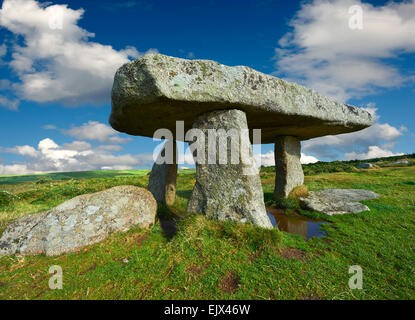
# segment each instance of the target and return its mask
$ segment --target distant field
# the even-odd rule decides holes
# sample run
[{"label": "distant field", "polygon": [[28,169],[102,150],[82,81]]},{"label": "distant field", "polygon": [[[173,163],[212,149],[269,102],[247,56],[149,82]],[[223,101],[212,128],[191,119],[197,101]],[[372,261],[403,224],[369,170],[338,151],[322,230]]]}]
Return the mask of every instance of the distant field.
[{"label": "distant field", "polygon": [[0,185],[7,184],[16,184],[24,182],[41,181],[45,181],[48,179],[55,181],[62,180],[79,179],[102,178],[110,178],[120,176],[139,175],[143,175],[147,174],[150,170],[122,170],[118,171],[94,171],[72,172],[63,172],[39,174],[15,175],[0,175]]}]

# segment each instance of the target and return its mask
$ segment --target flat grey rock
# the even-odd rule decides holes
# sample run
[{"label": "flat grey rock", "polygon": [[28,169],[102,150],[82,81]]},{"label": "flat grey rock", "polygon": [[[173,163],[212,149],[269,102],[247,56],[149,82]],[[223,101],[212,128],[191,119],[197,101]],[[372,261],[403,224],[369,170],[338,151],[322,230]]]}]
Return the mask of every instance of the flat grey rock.
[{"label": "flat grey rock", "polygon": [[405,160],[401,161],[399,161],[391,163],[389,164],[392,165],[407,164],[409,164],[409,162]]},{"label": "flat grey rock", "polygon": [[143,228],[148,228],[154,225],[157,208],[157,203],[150,192],[142,188],[131,186],[118,186],[98,193],[83,195],[73,198],[50,210],[43,213],[28,215],[14,221],[10,222],[0,239],[0,255],[16,254],[31,255],[44,253],[49,256],[75,251],[86,246],[104,240],[111,232],[126,231],[133,226],[137,225]]},{"label": "flat grey rock", "polygon": [[359,163],[358,167],[362,169],[367,169],[375,167],[373,164],[369,163]]},{"label": "flat grey rock", "polygon": [[115,130],[129,134],[152,137],[156,129],[165,128],[175,133],[176,129],[176,120],[184,120],[185,131],[192,128],[194,121],[201,115],[215,110],[232,109],[240,109],[246,113],[249,129],[262,129],[262,143],[272,143],[277,136],[294,136],[301,140],[327,135],[331,135],[356,131],[369,127],[374,122],[371,114],[363,109],[337,102],[312,90],[254,70],[245,66],[229,67],[210,60],[189,60],[171,57],[159,54],[148,54],[119,68],[115,76],[112,92],[112,110],[109,122]]},{"label": "flat grey rock", "polygon": [[306,198],[300,198],[300,202],[302,206],[309,210],[312,210],[324,213],[328,215],[333,215],[351,213],[357,213],[370,210],[367,206],[360,203],[359,201],[375,199],[380,197],[379,195],[371,191],[359,189],[327,189],[319,191],[311,191]]}]

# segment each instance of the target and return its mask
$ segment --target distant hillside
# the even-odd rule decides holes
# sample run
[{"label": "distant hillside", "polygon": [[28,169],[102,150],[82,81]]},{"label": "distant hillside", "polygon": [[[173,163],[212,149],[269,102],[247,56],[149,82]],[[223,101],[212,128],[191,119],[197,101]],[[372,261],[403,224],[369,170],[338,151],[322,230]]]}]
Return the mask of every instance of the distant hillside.
[{"label": "distant hillside", "polygon": [[[415,153],[411,154],[399,156],[386,157],[369,159],[361,160],[339,161],[326,162],[320,161],[316,163],[303,164],[304,175],[313,175],[322,173],[337,172],[353,172],[357,170],[360,163],[371,163],[376,165],[380,167],[386,167],[390,166],[394,162],[407,160],[409,163],[408,165],[415,165]],[[261,172],[270,172],[275,170],[274,166],[270,167],[261,167]],[[402,166],[408,166],[403,163]],[[398,164],[393,166],[399,166]]]}]

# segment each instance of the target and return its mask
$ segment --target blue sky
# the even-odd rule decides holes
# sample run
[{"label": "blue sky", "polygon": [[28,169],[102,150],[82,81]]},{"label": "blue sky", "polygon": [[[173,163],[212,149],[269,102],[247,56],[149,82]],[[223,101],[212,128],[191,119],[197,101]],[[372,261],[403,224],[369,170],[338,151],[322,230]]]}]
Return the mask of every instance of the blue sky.
[{"label": "blue sky", "polygon": [[[114,132],[108,125],[110,109],[110,91],[114,72],[121,65],[148,52],[155,52],[190,59],[211,59],[227,65],[246,65],[260,71],[302,84],[347,103],[366,108],[376,115],[376,124],[370,128],[349,135],[329,136],[302,142],[303,162],[322,160],[365,158],[414,152],[415,50],[415,1],[364,1],[352,0],[312,1],[127,1],[55,1],[44,3],[32,0],[7,0],[2,3],[0,20],[0,174],[101,169],[147,168],[151,167],[153,150],[160,143],[144,137],[132,137]],[[362,29],[355,30],[349,27],[352,5],[360,6],[362,14]],[[263,145],[261,159],[264,164],[273,164],[272,145]]]}]

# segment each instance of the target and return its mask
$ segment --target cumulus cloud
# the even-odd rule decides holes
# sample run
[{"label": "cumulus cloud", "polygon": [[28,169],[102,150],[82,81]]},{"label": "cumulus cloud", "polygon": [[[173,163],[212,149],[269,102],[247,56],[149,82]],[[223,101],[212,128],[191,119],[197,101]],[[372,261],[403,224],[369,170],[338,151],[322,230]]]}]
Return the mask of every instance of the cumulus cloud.
[{"label": "cumulus cloud", "polygon": [[76,138],[82,140],[94,140],[102,142],[106,142],[115,144],[118,143],[124,143],[132,139],[130,138],[123,138],[119,136],[118,132],[109,126],[105,124],[101,123],[97,121],[89,121],[85,123],[78,127],[72,127],[71,129],[61,131],[65,134]]},{"label": "cumulus cloud", "polygon": [[352,160],[356,159],[359,160],[375,158],[386,157],[403,155],[403,153],[393,153],[392,151],[388,150],[381,149],[380,147],[376,146],[369,146],[368,148],[368,152],[364,153],[355,153],[357,152],[346,153],[345,156],[347,160]]},{"label": "cumulus cloud", "polygon": [[[268,151],[267,153],[261,154],[255,154],[255,159],[258,165],[264,166],[266,167],[275,165],[275,160],[274,151]],[[316,157],[308,155],[301,153],[300,163],[304,164],[313,163],[320,161]]]},{"label": "cumulus cloud", "polygon": [[138,166],[150,166],[152,162],[152,154],[130,155],[132,154],[115,155],[99,148],[92,148],[89,143],[82,141],[76,141],[60,146],[50,138],[46,138],[39,142],[37,148],[28,145],[9,148],[1,148],[0,152],[5,152],[18,154],[23,156],[28,160],[22,163],[17,163],[4,165],[0,165],[0,174],[6,175],[9,174],[20,174],[46,172],[80,171],[97,170],[117,170],[132,169]]},{"label": "cumulus cloud", "polygon": [[109,101],[113,77],[117,68],[123,64],[128,62],[130,58],[136,58],[141,55],[135,48],[130,47],[117,51],[109,45],[105,45],[89,40],[95,35],[77,25],[84,14],[84,9],[73,10],[66,5],[51,5],[31,0],[5,0],[0,11],[0,26],[7,29],[22,40],[9,48],[13,58],[7,63],[21,80],[13,86],[20,98],[41,103],[48,102],[57,102],[69,105],[94,104],[101,104]]},{"label": "cumulus cloud", "polygon": [[20,103],[21,102],[17,99],[11,99],[5,96],[1,95],[0,96],[0,106],[13,111],[17,111]]},{"label": "cumulus cloud", "polygon": [[[390,65],[389,61],[402,54],[415,52],[415,1],[406,1],[397,3],[389,2],[382,6],[376,6],[356,0],[315,0],[311,2],[305,2],[290,23],[292,30],[279,40],[279,46],[276,50],[276,74],[283,75],[290,80],[299,82],[318,91],[343,101],[353,97],[363,96],[374,92],[378,88],[390,88],[402,85],[409,77],[396,68]],[[349,27],[349,21],[355,12],[349,14],[349,8],[354,5],[362,7],[363,17],[363,29],[353,29]]]},{"label": "cumulus cloud", "polygon": [[[312,139],[302,142],[302,149],[308,153],[314,154],[318,157],[334,160],[341,157],[351,160],[355,154],[357,160],[360,155],[374,155],[376,151],[379,152],[382,150],[384,155],[385,154],[395,155],[391,150],[396,146],[398,138],[403,135],[404,130],[402,128],[397,128],[387,123],[382,123],[376,122],[375,124],[368,128],[352,133],[336,135],[331,135]],[[376,113],[377,109],[372,104],[371,111],[375,119],[379,119],[379,117]]]}]

